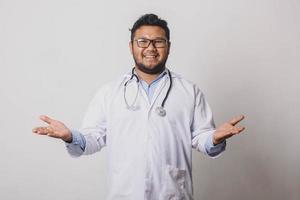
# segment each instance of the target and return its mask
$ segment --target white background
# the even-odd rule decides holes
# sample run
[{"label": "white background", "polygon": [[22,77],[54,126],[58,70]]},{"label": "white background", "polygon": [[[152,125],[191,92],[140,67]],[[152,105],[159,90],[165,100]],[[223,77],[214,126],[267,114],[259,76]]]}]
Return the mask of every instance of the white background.
[{"label": "white background", "polygon": [[98,88],[106,82],[130,70],[134,64],[127,45],[131,34],[128,30],[142,14],[152,12],[157,14],[169,22],[172,45],[168,65],[171,70],[196,83],[203,91],[214,112],[216,124],[219,125],[237,115],[243,114],[247,117],[243,123],[247,128],[244,134],[228,140],[227,152],[217,159],[211,159],[193,151],[193,171],[195,200],[300,200],[300,194],[299,124],[300,70],[300,0],[236,0],[152,1],[48,0],[0,0],[0,157],[0,199],[7,200],[27,199],[36,200],[50,200],[103,199],[106,193],[106,149],[94,155],[74,159],[67,154],[64,143],[55,139],[31,134],[31,128],[44,124],[37,119],[42,113],[62,121],[71,128],[79,128],[87,105]]}]

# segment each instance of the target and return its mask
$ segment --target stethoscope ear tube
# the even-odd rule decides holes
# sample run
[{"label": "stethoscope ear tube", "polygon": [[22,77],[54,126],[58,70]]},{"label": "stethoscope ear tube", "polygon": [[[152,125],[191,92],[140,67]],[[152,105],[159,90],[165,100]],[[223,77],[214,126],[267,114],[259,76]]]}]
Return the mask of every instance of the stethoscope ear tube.
[{"label": "stethoscope ear tube", "polygon": [[137,81],[136,81],[138,84],[139,80],[139,79],[137,75],[135,74],[134,73],[134,69],[135,69],[133,66],[132,70],[132,74],[129,80],[126,81],[124,85],[126,87],[128,83],[129,82],[135,77]]}]

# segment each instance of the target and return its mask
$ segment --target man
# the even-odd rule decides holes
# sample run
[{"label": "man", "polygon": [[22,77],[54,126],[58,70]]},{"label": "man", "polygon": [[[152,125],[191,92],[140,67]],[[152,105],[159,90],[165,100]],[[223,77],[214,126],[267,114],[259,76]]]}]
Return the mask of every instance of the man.
[{"label": "man", "polygon": [[237,117],[215,129],[212,113],[201,91],[192,83],[186,80],[179,75],[169,71],[165,66],[171,45],[169,29],[166,21],[159,18],[153,14],[145,14],[135,22],[131,30],[131,39],[129,46],[135,62],[135,66],[132,72],[102,87],[91,102],[83,122],[82,130],[70,130],[61,122],[45,116],[39,117],[49,125],[33,129],[34,133],[62,139],[66,142],[67,149],[71,156],[78,156],[95,153],[107,145],[109,171],[107,200],[167,200],[171,199],[186,200],[193,200],[192,175],[192,148],[214,158],[225,150],[226,139],[243,131],[244,127],[234,126],[245,117],[243,116]]}]

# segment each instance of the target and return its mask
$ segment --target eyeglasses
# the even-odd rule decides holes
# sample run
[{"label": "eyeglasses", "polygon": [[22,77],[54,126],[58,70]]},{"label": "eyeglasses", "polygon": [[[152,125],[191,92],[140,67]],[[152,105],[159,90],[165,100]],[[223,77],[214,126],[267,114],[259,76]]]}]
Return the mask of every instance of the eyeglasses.
[{"label": "eyeglasses", "polygon": [[155,48],[165,48],[167,45],[168,41],[165,39],[156,39],[152,40],[144,38],[140,38],[142,39],[134,39],[136,40],[133,40],[137,42],[137,46],[141,48],[148,48],[150,44],[151,42]]}]

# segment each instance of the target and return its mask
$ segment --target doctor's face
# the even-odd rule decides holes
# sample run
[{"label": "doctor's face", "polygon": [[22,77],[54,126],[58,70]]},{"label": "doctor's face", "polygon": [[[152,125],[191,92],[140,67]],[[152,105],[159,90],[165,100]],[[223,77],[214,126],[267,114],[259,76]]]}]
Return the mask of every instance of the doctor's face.
[{"label": "doctor's face", "polygon": [[144,25],[137,29],[134,34],[134,40],[129,43],[131,52],[132,54],[137,68],[143,72],[149,74],[157,74],[161,72],[165,69],[165,64],[167,60],[170,48],[170,44],[166,37],[164,29],[158,26],[154,26]]}]

